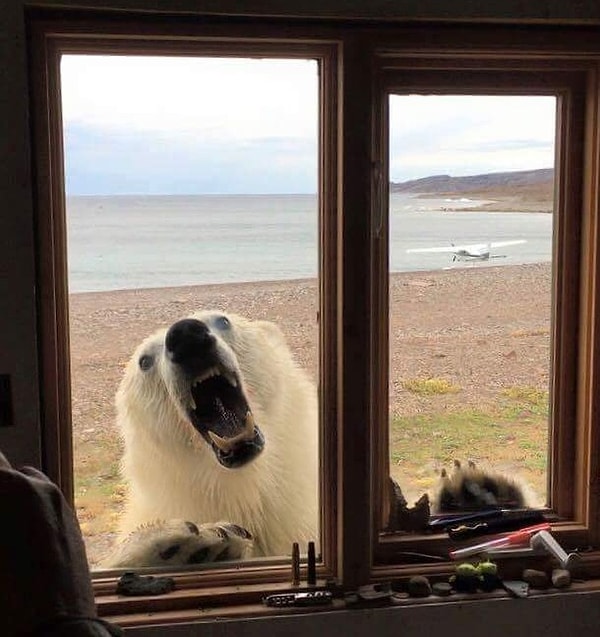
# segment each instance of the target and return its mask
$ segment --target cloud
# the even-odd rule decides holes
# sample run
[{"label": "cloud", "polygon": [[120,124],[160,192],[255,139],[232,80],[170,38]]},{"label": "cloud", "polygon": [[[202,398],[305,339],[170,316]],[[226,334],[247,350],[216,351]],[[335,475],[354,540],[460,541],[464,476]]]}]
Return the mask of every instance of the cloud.
[{"label": "cloud", "polygon": [[318,123],[318,68],[315,60],[229,58],[65,55],[61,62],[62,109],[65,122],[113,129],[202,133],[204,137],[245,139],[269,135],[315,136]]},{"label": "cloud", "polygon": [[166,132],[128,131],[72,124],[65,128],[66,188],[68,195],[103,194],[156,194],[311,193],[317,190],[317,139],[290,137],[271,137],[248,140],[205,140],[199,135],[173,135]]},{"label": "cloud", "polygon": [[532,169],[552,166],[554,162],[555,119],[556,101],[553,96],[507,96],[398,95],[390,97],[390,173],[392,181],[402,181],[437,174],[465,175],[489,172]]},{"label": "cloud", "polygon": [[[61,60],[61,86],[65,132],[67,191],[72,194],[302,193],[317,189],[318,135],[318,66],[315,60],[67,55]],[[556,99],[552,96],[395,95],[390,98],[390,177],[394,182],[441,173],[458,175],[553,166]]]}]

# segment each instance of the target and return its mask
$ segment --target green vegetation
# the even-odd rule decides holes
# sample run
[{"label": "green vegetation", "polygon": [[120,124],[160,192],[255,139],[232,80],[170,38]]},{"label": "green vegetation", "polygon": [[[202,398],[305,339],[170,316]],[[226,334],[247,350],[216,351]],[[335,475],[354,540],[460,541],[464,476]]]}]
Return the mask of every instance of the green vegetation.
[{"label": "green vegetation", "polygon": [[447,394],[450,393],[456,393],[460,391],[460,387],[454,385],[447,380],[442,378],[427,378],[423,379],[410,379],[402,382],[402,387],[412,393],[422,396]]},{"label": "green vegetation", "polygon": [[[532,387],[512,387],[503,391],[496,404],[476,409],[463,409],[406,416],[392,414],[390,420],[390,455],[392,476],[398,479],[410,491],[429,490],[434,489],[441,467],[450,468],[454,460],[472,460],[477,464],[492,467],[519,477],[529,484],[537,494],[544,496],[548,437],[548,393]],[[407,484],[406,476],[413,476],[412,484]]]},{"label": "green vegetation", "polygon": [[74,440],[75,469],[74,474],[74,490],[77,513],[81,528],[85,536],[92,536],[115,531],[122,507],[125,494],[125,488],[119,472],[119,463],[122,452],[120,439],[111,432],[103,432],[93,439],[83,439],[77,436]]}]

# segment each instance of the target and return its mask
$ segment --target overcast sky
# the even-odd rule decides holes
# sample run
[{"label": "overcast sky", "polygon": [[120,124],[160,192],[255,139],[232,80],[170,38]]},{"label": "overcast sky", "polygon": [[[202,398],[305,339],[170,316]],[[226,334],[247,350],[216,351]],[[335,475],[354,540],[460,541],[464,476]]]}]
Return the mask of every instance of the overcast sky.
[{"label": "overcast sky", "polygon": [[[318,75],[317,62],[305,60],[64,56],[61,68],[67,194],[192,194],[307,193],[317,191]],[[438,174],[461,175],[552,167],[555,105],[554,97],[476,97],[415,95],[390,98],[390,178],[395,182]]]}]

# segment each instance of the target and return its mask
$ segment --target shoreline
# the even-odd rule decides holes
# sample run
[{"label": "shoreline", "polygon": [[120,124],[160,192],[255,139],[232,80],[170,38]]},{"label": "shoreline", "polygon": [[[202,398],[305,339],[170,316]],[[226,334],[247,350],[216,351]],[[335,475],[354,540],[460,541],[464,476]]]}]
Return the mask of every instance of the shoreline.
[{"label": "shoreline", "polygon": [[291,279],[272,279],[256,281],[239,281],[212,283],[205,283],[174,285],[157,286],[138,288],[123,288],[104,290],[96,290],[75,292],[69,293],[69,297],[73,296],[88,295],[107,295],[132,293],[136,292],[141,293],[148,292],[185,290],[206,289],[212,288],[217,292],[217,288],[232,287],[246,288],[250,286],[269,286],[281,284],[288,286],[289,285],[308,283],[317,279],[313,278],[293,278]]},{"label": "shoreline", "polygon": [[[70,299],[88,296],[136,295],[141,296],[148,294],[185,292],[202,291],[220,293],[225,289],[247,291],[251,288],[286,288],[297,285],[316,285],[317,278],[300,277],[287,279],[263,279],[255,281],[239,281],[212,283],[201,283],[177,285],[171,285],[131,288],[122,288],[103,290],[92,290],[71,292],[67,295]],[[514,264],[486,263],[482,264],[475,262],[471,265],[436,269],[406,270],[390,272],[390,280],[399,277],[435,276],[440,273],[447,272],[478,271],[495,268],[514,268],[551,265],[549,262],[543,262]],[[452,212],[475,210],[472,208],[447,210]]]}]

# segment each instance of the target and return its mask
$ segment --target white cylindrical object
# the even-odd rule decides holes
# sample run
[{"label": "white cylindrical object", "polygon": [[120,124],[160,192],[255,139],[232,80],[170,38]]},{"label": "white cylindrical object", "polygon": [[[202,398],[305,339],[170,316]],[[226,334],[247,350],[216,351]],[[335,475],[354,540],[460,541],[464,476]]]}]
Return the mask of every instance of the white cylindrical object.
[{"label": "white cylindrical object", "polygon": [[543,547],[545,549],[550,553],[559,561],[562,566],[566,568],[571,557],[560,545],[548,531],[541,531],[532,536],[530,542],[530,546],[535,549]]}]

